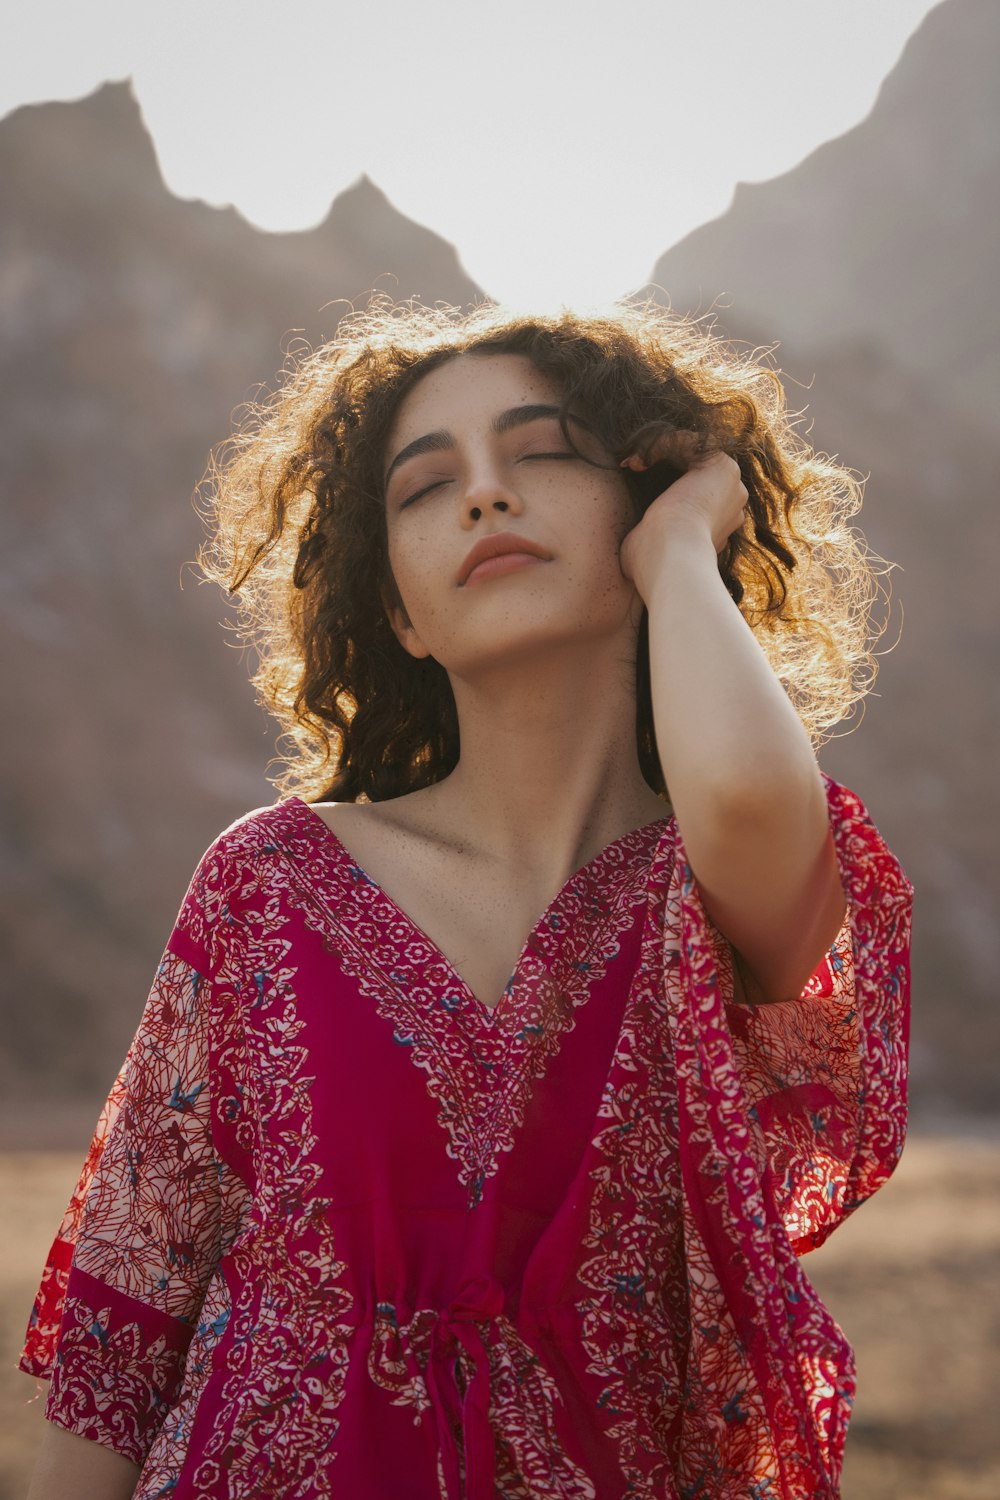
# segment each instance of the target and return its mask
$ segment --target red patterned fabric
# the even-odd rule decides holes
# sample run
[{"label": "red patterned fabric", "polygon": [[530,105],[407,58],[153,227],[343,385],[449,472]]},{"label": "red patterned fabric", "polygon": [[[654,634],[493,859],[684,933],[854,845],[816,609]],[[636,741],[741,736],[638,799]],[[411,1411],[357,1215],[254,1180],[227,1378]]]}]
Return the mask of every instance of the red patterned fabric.
[{"label": "red patterned fabric", "polygon": [[498,1007],[482,1006],[434,944],[359,867],[314,811],[296,798],[247,815],[218,837],[199,863],[43,1273],[18,1368],[51,1381],[45,1415],[141,1465],[136,1500],[495,1499],[835,1500],[854,1379],[851,1349],[804,1274],[797,1256],[816,1245],[891,1174],[904,1142],[911,887],[855,796],[828,780],[829,809],[850,909],[844,929],[799,1000],[753,1009],[732,1004],[732,952],[705,916],[674,820],[665,818],[618,838],[566,883],[531,931]]}]

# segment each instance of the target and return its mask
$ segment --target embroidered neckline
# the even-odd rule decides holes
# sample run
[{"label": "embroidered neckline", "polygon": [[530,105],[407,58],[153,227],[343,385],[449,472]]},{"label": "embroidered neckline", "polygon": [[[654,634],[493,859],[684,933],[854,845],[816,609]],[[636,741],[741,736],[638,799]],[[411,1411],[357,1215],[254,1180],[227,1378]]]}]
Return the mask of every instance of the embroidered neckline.
[{"label": "embroidered neckline", "polygon": [[[490,1006],[480,999],[437,943],[364,868],[322,816],[302,798],[292,795],[283,805],[296,808],[302,815],[303,826],[317,846],[325,846],[353,872],[354,877],[372,888],[416,938],[431,949],[436,962],[447,974],[451,987],[458,990],[491,1030],[497,1030],[502,1014],[510,1009],[513,990],[542,931],[559,930],[558,909],[578,886],[582,895],[609,866],[632,871],[636,856],[650,855],[654,829],[657,841],[674,818],[668,814],[618,836],[570,875],[538,917],[525,938],[499,1001]],[[620,849],[625,857],[618,863],[614,857]]]},{"label": "embroidered neckline", "polygon": [[670,817],[617,837],[567,881],[542,914],[527,938],[501,1004],[491,1011],[476,997],[434,943],[353,859],[341,841],[309,805],[294,798],[272,808],[269,822],[285,864],[285,879],[299,891],[303,915],[391,1028],[392,1039],[426,1076],[428,1092],[438,1105],[438,1119],[471,1209],[478,1204],[503,1155],[513,1149],[535,1084],[545,1073],[620,949],[623,935],[635,921],[637,906],[649,907],[648,881],[663,845],[670,842]]}]

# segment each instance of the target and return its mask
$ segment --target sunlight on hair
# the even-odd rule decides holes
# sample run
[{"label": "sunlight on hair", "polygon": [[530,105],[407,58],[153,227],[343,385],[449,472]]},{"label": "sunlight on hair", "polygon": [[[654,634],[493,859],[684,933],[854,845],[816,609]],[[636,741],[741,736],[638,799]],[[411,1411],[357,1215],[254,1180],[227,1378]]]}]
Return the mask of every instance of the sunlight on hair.
[{"label": "sunlight on hair", "polygon": [[[281,724],[278,788],[310,799],[379,801],[431,784],[451,770],[459,753],[454,699],[446,670],[431,657],[414,663],[390,630],[382,595],[395,587],[388,564],[382,475],[385,444],[399,402],[423,373],[461,349],[527,354],[588,415],[609,452],[620,457],[655,430],[693,429],[740,459],[750,497],[745,527],[731,538],[720,563],[722,575],[815,744],[851,718],[871,688],[878,667],[871,649],[882,628],[873,617],[885,568],[851,524],[863,497],[858,475],[808,446],[773,367],[716,336],[709,327],[639,297],[591,312],[529,313],[486,303],[472,310],[394,302],[382,293],[342,318],[330,343],[291,355],[271,396],[246,406],[234,434],[213,453],[201,492],[210,537],[200,554],[201,569],[239,604],[231,629],[258,653],[257,698]],[[648,786],[661,795],[665,785],[653,734],[648,664],[640,631],[636,669],[638,755]],[[638,505],[650,504],[643,475],[628,479]]]}]

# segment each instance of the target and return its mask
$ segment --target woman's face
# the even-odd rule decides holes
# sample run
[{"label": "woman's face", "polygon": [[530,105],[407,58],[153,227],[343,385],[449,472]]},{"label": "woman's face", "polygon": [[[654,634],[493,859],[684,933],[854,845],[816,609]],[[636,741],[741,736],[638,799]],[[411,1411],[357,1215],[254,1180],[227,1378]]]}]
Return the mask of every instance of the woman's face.
[{"label": "woman's face", "polygon": [[[561,399],[557,387],[524,356],[463,354],[426,375],[403,400],[389,435],[383,469],[390,564],[406,614],[385,601],[393,628],[404,647],[415,657],[433,656],[447,671],[469,678],[479,669],[526,660],[550,648],[598,637],[634,636],[643,608],[636,589],[621,571],[618,558],[622,539],[637,521],[623,474],[616,469],[598,469],[576,455],[563,437],[555,411]],[[470,549],[482,538],[509,531],[538,545],[545,557],[487,567],[464,581]],[[612,458],[582,421],[569,421],[575,444],[590,457],[608,465]]]}]

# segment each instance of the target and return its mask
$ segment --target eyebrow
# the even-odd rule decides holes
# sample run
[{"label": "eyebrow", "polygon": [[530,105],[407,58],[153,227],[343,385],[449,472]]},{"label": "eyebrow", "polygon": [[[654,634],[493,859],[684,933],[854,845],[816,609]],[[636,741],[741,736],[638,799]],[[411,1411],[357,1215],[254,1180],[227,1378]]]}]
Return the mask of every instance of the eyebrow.
[{"label": "eyebrow", "polygon": [[[517,406],[501,412],[494,417],[491,423],[492,432],[502,435],[520,426],[545,418],[559,418],[562,414],[561,408],[556,405],[535,403]],[[421,436],[405,446],[395,457],[387,470],[382,487],[387,490],[390,479],[396,468],[410,459],[427,453],[449,450],[455,446],[455,440],[452,434],[446,430],[439,430]],[[566,421],[575,423],[588,432],[593,431],[581,417],[566,412]]]}]

